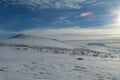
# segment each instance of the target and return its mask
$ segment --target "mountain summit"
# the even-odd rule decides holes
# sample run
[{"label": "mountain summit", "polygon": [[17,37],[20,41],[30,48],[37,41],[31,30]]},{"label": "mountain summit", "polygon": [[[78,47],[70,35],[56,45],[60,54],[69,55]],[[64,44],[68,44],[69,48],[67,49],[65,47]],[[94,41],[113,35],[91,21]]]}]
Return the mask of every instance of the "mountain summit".
[{"label": "mountain summit", "polygon": [[19,34],[9,37],[9,39],[18,38],[24,39],[31,38],[37,38],[37,37],[30,35],[22,34]]}]

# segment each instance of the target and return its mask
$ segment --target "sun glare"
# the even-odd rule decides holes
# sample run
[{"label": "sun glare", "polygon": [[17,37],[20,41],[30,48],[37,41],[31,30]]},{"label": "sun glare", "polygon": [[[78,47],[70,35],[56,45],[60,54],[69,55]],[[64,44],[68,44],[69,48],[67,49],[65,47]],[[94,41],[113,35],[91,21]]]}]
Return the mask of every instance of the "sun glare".
[{"label": "sun glare", "polygon": [[118,11],[113,11],[113,15],[114,15],[113,19],[115,23],[115,24],[120,25],[120,11],[116,10]]},{"label": "sun glare", "polygon": [[116,18],[116,23],[120,25],[120,16],[119,14]]}]

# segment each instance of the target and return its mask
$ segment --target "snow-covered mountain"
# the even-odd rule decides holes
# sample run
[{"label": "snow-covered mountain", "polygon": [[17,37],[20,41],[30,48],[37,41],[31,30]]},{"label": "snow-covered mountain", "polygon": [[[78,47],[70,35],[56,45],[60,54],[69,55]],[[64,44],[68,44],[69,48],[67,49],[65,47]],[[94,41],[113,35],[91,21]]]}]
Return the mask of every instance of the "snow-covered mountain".
[{"label": "snow-covered mountain", "polygon": [[105,44],[97,43],[89,43],[86,45],[91,46],[96,46],[107,47]]},{"label": "snow-covered mountain", "polygon": [[[37,37],[29,35],[21,34],[19,34],[14,36],[7,38],[9,39],[0,40],[0,80],[119,80],[120,78],[120,69],[117,67],[120,66],[120,55],[118,54],[113,54],[115,53],[115,49],[96,43],[92,43],[81,45],[84,43],[80,42],[76,42],[76,44],[72,43],[65,42],[54,39],[47,38],[41,37]],[[119,49],[118,52],[120,52]]]},{"label": "snow-covered mountain", "polygon": [[119,48],[111,47],[105,44],[107,42],[108,43],[106,40],[102,41],[97,40],[99,41],[95,40],[65,40],[67,41],[62,41],[65,42],[67,44],[68,44],[75,47],[75,48],[79,48],[90,49],[90,50],[103,52],[117,54],[115,53],[119,54],[120,53],[120,49]]},{"label": "snow-covered mountain", "polygon": [[51,47],[55,47],[66,48],[73,48],[67,44],[64,43],[64,42],[54,39],[47,38],[41,37],[37,37],[29,35],[21,34],[17,34],[17,35],[9,37],[8,39],[0,40],[1,45],[2,44],[4,44],[9,45],[7,44],[16,45],[22,45],[35,46]]},{"label": "snow-covered mountain", "polygon": [[[120,80],[120,68],[118,68],[120,65],[120,55],[112,54],[113,53],[103,52],[105,51],[101,49],[103,48],[107,48],[106,51],[108,50],[108,47],[104,47],[100,45],[88,45],[80,47],[80,48],[76,46],[76,47],[64,42],[58,41],[60,40],[46,38],[42,37],[36,37],[28,35],[20,34],[18,35],[16,35],[9,38],[8,39],[0,40],[0,80]],[[99,47],[99,51],[95,50]],[[69,45],[73,47],[71,49],[69,46]]]},{"label": "snow-covered mountain", "polygon": [[[119,53],[120,50],[118,50],[111,48],[108,47],[103,44],[97,43],[88,43],[86,44],[85,42],[83,47],[82,45],[83,43],[81,42],[78,43],[77,41],[76,44],[72,45],[71,46],[72,42],[70,43],[69,41],[69,43],[62,41],[61,41],[54,39],[47,38],[41,37],[37,37],[29,35],[22,34],[18,34],[13,36],[12,36],[7,39],[1,40],[0,41],[0,46],[7,47],[18,47],[15,49],[19,50],[23,49],[21,50],[29,49],[27,48],[33,49],[40,52],[49,53],[65,54],[74,55],[85,55],[94,56],[105,57],[107,56],[105,55],[109,55],[107,57],[110,57],[114,55],[115,53]],[[77,46],[80,45],[82,46]]]},{"label": "snow-covered mountain", "polygon": [[119,54],[120,53],[120,49],[118,48],[111,47],[104,45],[106,44],[98,43],[89,43],[84,46],[84,47],[88,49],[98,51],[102,51],[108,53]]},{"label": "snow-covered mountain", "polygon": [[14,38],[19,39],[21,39],[19,38],[23,39],[36,38],[37,38],[37,37],[30,35],[22,34],[19,34],[12,36],[7,39],[16,39]]}]

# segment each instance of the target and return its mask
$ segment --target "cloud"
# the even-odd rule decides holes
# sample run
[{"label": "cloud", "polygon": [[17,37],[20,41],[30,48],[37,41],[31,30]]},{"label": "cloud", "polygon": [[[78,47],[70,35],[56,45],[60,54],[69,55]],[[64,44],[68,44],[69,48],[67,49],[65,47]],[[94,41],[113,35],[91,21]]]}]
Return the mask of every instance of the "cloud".
[{"label": "cloud", "polygon": [[80,9],[81,7],[80,3],[84,2],[86,0],[68,0],[70,1],[66,0],[5,0],[3,1],[7,1],[11,4],[20,4],[28,6],[34,8],[32,7],[41,9],[46,8],[52,8],[59,9],[63,8],[64,10],[64,8],[75,9]]},{"label": "cloud", "polygon": [[102,26],[98,28],[95,27],[91,28],[87,28],[73,27],[69,28],[53,29],[47,29],[41,30],[37,29],[33,30],[26,30],[19,33],[21,33],[28,34],[41,37],[53,38],[63,40],[81,40],[85,39],[83,40],[96,39],[120,39],[119,33],[120,35],[119,29],[120,31],[119,25],[111,24],[113,25],[108,25]]},{"label": "cloud", "polygon": [[53,24],[72,24],[73,23],[70,19],[69,21],[69,17],[65,16],[66,17],[61,17],[54,19],[56,20],[51,23]]},{"label": "cloud", "polygon": [[0,35],[4,35],[11,34],[16,34],[17,32],[8,31],[2,30],[0,30]]}]

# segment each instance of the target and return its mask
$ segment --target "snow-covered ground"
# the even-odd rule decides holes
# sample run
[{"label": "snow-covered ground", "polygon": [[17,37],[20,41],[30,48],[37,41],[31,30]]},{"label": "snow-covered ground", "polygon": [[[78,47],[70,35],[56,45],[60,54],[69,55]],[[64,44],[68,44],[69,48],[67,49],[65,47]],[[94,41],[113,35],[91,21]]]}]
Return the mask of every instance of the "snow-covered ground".
[{"label": "snow-covered ground", "polygon": [[[91,45],[84,44],[84,46],[83,47],[82,42],[80,43],[76,42],[77,45],[76,45],[69,44],[67,42],[63,42],[58,40],[46,38],[39,38],[23,35],[18,35],[8,39],[2,40],[0,40],[0,80],[120,80],[120,67],[119,69],[120,63],[120,49],[112,48],[101,44],[95,43],[88,43]],[[81,45],[80,48],[78,45]]]},{"label": "snow-covered ground", "polygon": [[[66,54],[62,54],[44,53],[38,52],[34,50],[30,49],[26,50],[16,50],[16,48],[14,47],[0,47],[0,80],[120,80],[120,67],[119,69],[120,63],[120,59],[117,58],[113,59],[107,58],[103,58],[88,56],[71,56]],[[78,58],[83,58],[83,60],[78,60]]]}]

